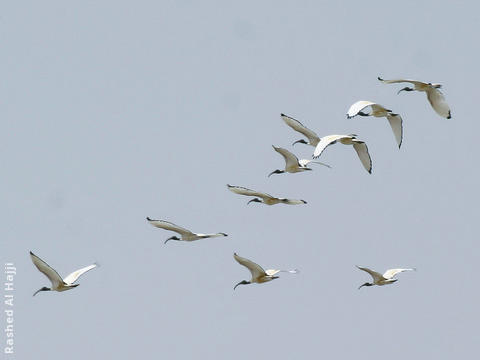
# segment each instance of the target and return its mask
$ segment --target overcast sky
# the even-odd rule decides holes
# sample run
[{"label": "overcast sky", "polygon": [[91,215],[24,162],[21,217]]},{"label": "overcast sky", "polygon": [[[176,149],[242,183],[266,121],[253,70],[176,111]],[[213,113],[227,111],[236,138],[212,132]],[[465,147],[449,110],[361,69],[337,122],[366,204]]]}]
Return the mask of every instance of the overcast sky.
[{"label": "overcast sky", "polygon": [[[335,2],[331,1],[230,1],[89,1],[4,1],[0,18],[2,56],[0,156],[2,172],[0,189],[2,225],[0,229],[1,260],[16,265],[14,319],[14,359],[229,359],[437,359],[472,359],[478,355],[479,291],[475,276],[479,258],[478,217],[478,122],[479,6],[476,2],[400,1]],[[295,117],[320,135],[356,133],[369,146],[374,172],[368,175],[350,146],[332,145],[321,157],[332,169],[313,164],[312,172],[266,176],[285,165],[281,156],[272,150],[272,144],[290,149],[301,158],[310,158],[314,147],[290,144],[303,137],[286,126],[279,116],[282,112]],[[51,284],[30,262],[30,249],[63,275],[98,260],[102,267],[83,275],[76,289],[62,293],[43,292],[32,298],[33,291]],[[422,92],[395,93],[404,85],[384,85],[376,77],[401,77],[441,83],[453,116],[449,121],[435,114]],[[403,116],[404,138],[400,151],[385,118],[345,118],[349,105],[358,100],[374,100]],[[268,268],[299,268],[299,275],[284,274],[276,281],[232,288],[238,281],[251,279],[249,271],[233,260],[233,251]],[[151,226],[145,220],[145,216],[168,220],[197,232],[225,232],[230,236],[188,243],[163,241],[174,234]],[[307,206],[247,204],[248,198],[228,192],[226,183],[308,201]],[[380,272],[393,267],[416,267],[418,271],[400,274],[394,286],[356,288],[372,278],[354,265],[368,266]],[[5,319],[1,320],[2,351],[5,346]]]}]

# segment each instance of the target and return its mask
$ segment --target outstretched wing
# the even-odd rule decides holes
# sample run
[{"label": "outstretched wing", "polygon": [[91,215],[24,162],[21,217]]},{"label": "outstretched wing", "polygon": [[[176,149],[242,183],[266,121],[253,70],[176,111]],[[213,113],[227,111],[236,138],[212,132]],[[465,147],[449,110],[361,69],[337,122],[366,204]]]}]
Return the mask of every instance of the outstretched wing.
[{"label": "outstretched wing", "polygon": [[325,149],[325,148],[339,140],[343,138],[348,138],[352,136],[346,135],[327,135],[329,136],[322,137],[319,142],[315,149],[313,154],[313,158],[318,158],[322,153]]},{"label": "outstretched wing", "polygon": [[406,269],[390,269],[386,271],[383,275],[383,276],[385,279],[389,279],[393,278],[396,274],[406,271],[413,271],[417,270],[413,268],[408,268]]},{"label": "outstretched wing", "polygon": [[375,105],[377,104],[370,101],[365,101],[361,100],[363,101],[358,101],[350,106],[350,107],[347,113],[347,118],[351,118],[357,115],[360,111],[369,106]]},{"label": "outstretched wing", "polygon": [[387,118],[394,134],[397,143],[399,148],[400,148],[402,143],[403,137],[403,121],[400,115],[396,114],[387,114]]},{"label": "outstretched wing", "polygon": [[151,219],[147,216],[147,221],[152,225],[158,228],[160,228],[176,232],[182,235],[194,235],[194,233],[184,228],[167,221],[161,220],[157,220]]},{"label": "outstretched wing", "polygon": [[317,134],[303,125],[302,123],[295,119],[284,114],[280,114],[285,123],[289,126],[294,130],[301,133],[302,134],[308,138],[310,144],[314,145],[315,146],[320,140],[320,139]]},{"label": "outstretched wing", "polygon": [[73,284],[81,275],[98,266],[96,263],[95,263],[75,271],[70,274],[63,279],[63,281],[67,284]]},{"label": "outstretched wing", "polygon": [[234,252],[234,257],[237,262],[242,265],[248,268],[252,275],[252,278],[255,279],[259,277],[264,276],[266,273],[264,269],[259,265],[245,258],[239,256],[235,253]]},{"label": "outstretched wing", "polygon": [[451,117],[451,112],[449,107],[442,92],[439,90],[433,87],[429,87],[427,91],[426,90],[428,100],[430,103],[432,107],[439,115],[448,119],[452,118]]},{"label": "outstretched wing", "polygon": [[357,266],[357,268],[366,272],[370,274],[375,282],[377,282],[381,280],[385,280],[385,278],[379,273],[368,268],[362,267]]},{"label": "outstretched wing", "polygon": [[51,282],[52,284],[52,288],[56,288],[61,284],[64,282],[61,276],[52,268],[45,262],[37,256],[32,252],[30,250],[30,254],[32,261],[39,271],[43,273]]},{"label": "outstretched wing", "polygon": [[426,86],[429,84],[420,81],[408,79],[402,79],[386,80],[379,77],[377,79],[382,82],[386,84],[399,83],[405,83],[403,82],[411,83],[418,86]]},{"label": "outstretched wing", "polygon": [[368,148],[365,142],[354,139],[353,147],[357,153],[358,156],[362,164],[366,170],[370,173],[371,173],[372,169],[372,163],[370,155],[368,151]]},{"label": "outstretched wing", "polygon": [[248,196],[250,196],[259,197],[264,199],[267,198],[271,198],[273,199],[274,197],[268,194],[256,191],[243,187],[238,186],[234,186],[227,184],[228,189],[233,192],[237,194]]},{"label": "outstretched wing", "polygon": [[276,151],[281,154],[284,158],[286,163],[286,168],[293,166],[297,166],[299,164],[298,159],[294,154],[284,148],[276,147],[272,145],[275,151]]}]

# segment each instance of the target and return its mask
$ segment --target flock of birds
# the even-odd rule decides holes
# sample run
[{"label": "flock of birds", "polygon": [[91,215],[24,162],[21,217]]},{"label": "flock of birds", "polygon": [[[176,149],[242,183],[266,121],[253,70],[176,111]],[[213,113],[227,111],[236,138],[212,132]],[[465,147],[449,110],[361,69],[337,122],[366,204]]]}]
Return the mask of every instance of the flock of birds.
[{"label": "flock of birds", "polygon": [[[292,144],[301,143],[316,147],[311,158],[318,159],[327,147],[338,142],[345,145],[352,145],[365,169],[371,174],[372,168],[372,161],[366,143],[358,138],[356,134],[340,135],[329,135],[321,138],[313,131],[304,126],[300,121],[281,113],[282,120],[294,130],[304,135],[308,140],[302,139],[296,141]],[[392,129],[397,145],[401,147],[403,136],[403,121],[400,115],[379,104],[369,101],[359,101],[351,105],[347,113],[347,118],[352,118],[358,115],[363,116],[386,117]],[[35,292],[33,296],[42,291],[64,291],[72,289],[80,285],[75,283],[80,276],[99,265],[95,263],[77,270],[63,278],[51,267],[44,261],[30,251],[32,261],[39,271],[43,273],[51,282],[51,288],[43,287]],[[444,96],[440,91],[441,85],[437,84],[405,79],[385,80],[379,77],[378,80],[385,84],[402,83],[411,83],[413,87],[405,87],[397,91],[420,91],[426,93],[428,101],[437,114],[447,119],[451,119],[451,112]],[[298,270],[280,270],[270,269],[264,270],[261,266],[250,260],[234,253],[233,257],[240,264],[246,267],[251,272],[251,279],[239,282],[234,287],[247,284],[268,282],[278,278],[279,272],[298,273]],[[169,240],[184,241],[193,241],[201,239],[216,237],[224,237],[228,235],[222,232],[208,234],[196,233],[167,221],[161,220],[155,220],[148,217],[146,219],[152,226],[177,233],[181,237],[173,236],[165,240],[166,244]],[[277,197],[261,192],[238,186],[227,185],[228,189],[236,194],[253,197],[247,204],[251,202],[257,202],[269,205],[282,204],[295,205],[306,204],[305,200],[290,199]],[[273,146],[273,149],[284,157],[285,163],[284,170],[277,169],[269,174],[294,173],[313,170],[307,166],[313,162],[327,167],[331,167],[321,162],[307,159],[299,159],[292,153],[284,148]],[[394,277],[401,272],[416,270],[412,268],[389,269],[383,275],[368,268],[356,266],[371,275],[373,282],[366,282],[359,287],[367,286],[392,284],[398,280]],[[369,114],[363,111],[370,107]]]}]

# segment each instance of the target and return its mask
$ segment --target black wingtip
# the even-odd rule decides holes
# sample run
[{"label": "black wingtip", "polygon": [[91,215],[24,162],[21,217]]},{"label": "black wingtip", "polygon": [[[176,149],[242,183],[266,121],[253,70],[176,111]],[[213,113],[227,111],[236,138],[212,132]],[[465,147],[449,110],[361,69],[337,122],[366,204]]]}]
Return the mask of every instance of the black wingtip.
[{"label": "black wingtip", "polygon": [[449,111],[447,119],[451,119],[451,112]]},{"label": "black wingtip", "polygon": [[282,116],[287,116],[283,113],[279,114]]},{"label": "black wingtip", "polygon": [[378,77],[376,78],[380,81],[384,81],[385,80],[380,77]]}]

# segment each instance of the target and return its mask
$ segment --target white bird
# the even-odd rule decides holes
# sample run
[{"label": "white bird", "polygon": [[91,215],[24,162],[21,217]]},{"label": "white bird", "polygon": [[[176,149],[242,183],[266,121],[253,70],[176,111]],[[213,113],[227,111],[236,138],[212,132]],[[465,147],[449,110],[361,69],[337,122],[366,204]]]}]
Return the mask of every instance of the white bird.
[{"label": "white bird", "polygon": [[372,168],[372,163],[368,148],[365,142],[357,139],[355,134],[351,134],[349,135],[329,135],[321,138],[320,142],[317,145],[313,154],[313,158],[318,158],[322,153],[328,146],[339,142],[345,145],[352,145],[356,152],[365,169],[371,174]]},{"label": "white bird", "polygon": [[297,143],[301,143],[310,145],[315,147],[318,143],[320,140],[319,136],[314,132],[306,127],[300,122],[297,120],[282,113],[281,117],[287,125],[291,127],[294,130],[301,133],[307,137],[308,138],[308,142],[303,139],[297,140],[291,145],[295,145]]},{"label": "white bird", "polygon": [[184,228],[167,221],[161,220],[154,220],[147,217],[147,221],[152,225],[158,228],[161,228],[167,230],[176,232],[181,235],[181,239],[175,236],[173,236],[167,239],[164,243],[168,242],[169,240],[186,241],[192,241],[200,239],[216,237],[229,236],[225,233],[221,232],[213,234],[194,233]]},{"label": "white bird", "polygon": [[298,273],[298,270],[279,270],[271,269],[265,270],[259,265],[245,258],[241,257],[234,253],[234,259],[240,264],[248,268],[251,273],[252,277],[250,281],[244,280],[238,283],[234,286],[234,290],[239,285],[255,283],[262,283],[271,281],[278,278],[278,276],[274,276],[280,272]]},{"label": "white bird", "polygon": [[403,88],[398,91],[399,94],[402,91],[422,91],[426,92],[428,101],[429,101],[432,107],[437,113],[439,115],[448,119],[452,118],[451,117],[451,112],[449,107],[442,92],[439,90],[443,85],[436,83],[425,83],[420,81],[414,80],[405,79],[387,80],[378,77],[378,80],[384,83],[388,84],[397,83],[401,83],[405,82],[413,84],[415,88],[407,87]]},{"label": "white bird", "polygon": [[364,286],[370,286],[377,285],[379,286],[391,284],[399,280],[394,278],[396,274],[406,271],[415,271],[415,268],[401,269],[390,269],[386,271],[383,275],[368,268],[356,266],[361,270],[365,271],[371,275],[373,279],[373,283],[369,283],[367,282],[361,285],[358,289]]},{"label": "white bird", "polygon": [[310,163],[316,163],[330,168],[330,166],[324,163],[318,162],[312,160],[304,159],[299,160],[294,154],[284,148],[276,147],[272,145],[275,151],[281,154],[284,158],[286,163],[285,170],[276,170],[270,173],[268,177],[274,174],[279,174],[287,172],[290,173],[303,172],[301,171],[313,170],[306,166]]},{"label": "white bird", "polygon": [[52,288],[43,287],[35,292],[33,295],[34,296],[41,291],[56,291],[60,292],[72,289],[80,285],[78,284],[74,284],[79,277],[83,274],[99,265],[95,263],[75,271],[62,279],[62,277],[52,268],[45,262],[37,256],[32,252],[30,250],[30,254],[32,261],[39,271],[43,273],[52,283]]},{"label": "white bird", "polygon": [[[400,148],[402,142],[403,134],[402,117],[398,114],[392,113],[392,110],[387,109],[381,105],[373,102],[367,101],[359,101],[353,104],[352,104],[347,113],[347,118],[351,118],[357,115],[363,116],[386,117],[392,129],[399,148]],[[362,110],[370,106],[372,111],[369,113],[364,113]]]},{"label": "white bird", "polygon": [[241,195],[259,197],[250,200],[247,204],[251,202],[256,202],[263,203],[267,205],[273,205],[281,203],[291,205],[304,204],[308,203],[306,201],[302,200],[291,199],[281,198],[274,197],[266,193],[263,193],[248,189],[248,188],[238,186],[234,186],[227,184],[228,189],[233,192]]}]

